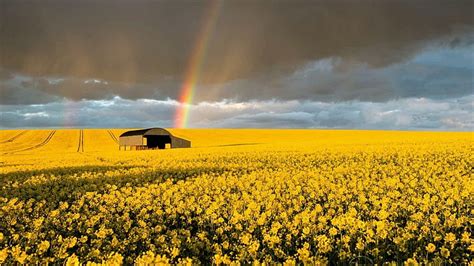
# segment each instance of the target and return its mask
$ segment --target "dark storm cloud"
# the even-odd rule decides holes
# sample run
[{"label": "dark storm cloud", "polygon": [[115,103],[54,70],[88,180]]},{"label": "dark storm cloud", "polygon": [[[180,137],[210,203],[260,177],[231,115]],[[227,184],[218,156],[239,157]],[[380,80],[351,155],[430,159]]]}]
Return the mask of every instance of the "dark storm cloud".
[{"label": "dark storm cloud", "polygon": [[[359,100],[363,101],[382,102],[400,98],[421,97],[433,99],[449,99],[473,94],[474,60],[474,44],[453,49],[438,41],[438,45],[431,45],[404,62],[396,63],[384,67],[374,68],[367,64],[348,62],[340,58],[329,58],[312,61],[300,66],[293,71],[271,71],[258,75],[217,84],[201,84],[197,86],[194,98],[195,103],[206,101],[211,102],[226,99],[237,101],[266,100],[272,99],[289,100],[340,101]],[[164,100],[177,98],[181,87],[180,81],[171,77],[150,83],[128,83],[91,78],[57,77],[32,77],[10,72],[5,79],[0,81],[0,104],[29,104],[50,102],[63,98],[77,101],[83,99],[110,99],[115,96],[130,99],[149,99]]]},{"label": "dark storm cloud", "polygon": [[[194,102],[209,101],[219,101],[226,98],[235,101],[264,100],[274,99],[287,100],[343,101],[355,100],[381,102],[399,98],[422,97],[433,99],[447,99],[473,94],[474,60],[474,45],[452,48],[443,45],[428,47],[407,61],[378,68],[371,67],[366,64],[344,61],[340,58],[329,58],[312,61],[302,65],[293,72],[270,71],[261,75],[255,75],[246,79],[240,79],[217,84],[200,84],[196,90]],[[87,79],[68,77],[32,77],[10,72],[5,80],[0,80],[0,104],[26,104],[43,103],[65,98],[73,100],[90,99],[96,100],[107,99],[117,96],[128,99],[155,99],[160,100],[177,99],[181,85],[179,80],[168,78],[152,83],[129,83],[110,81],[92,78]]]},{"label": "dark storm cloud", "polygon": [[[390,64],[404,61],[422,48],[425,43],[445,37],[447,44],[456,47],[460,45],[460,38],[450,36],[457,32],[471,31],[473,23],[473,1],[416,0],[310,1],[223,1],[216,25],[209,42],[205,63],[202,68],[202,80],[207,83],[218,83],[279,70],[291,70],[305,63],[323,58],[338,57],[344,60],[366,63],[372,67],[382,67]],[[111,82],[134,84],[153,84],[169,77],[181,81],[211,1],[96,1],[92,0],[80,1],[27,1],[5,0],[0,3],[0,32],[1,68],[38,77],[59,76],[82,79],[95,78]],[[133,90],[126,97],[139,98],[143,92]],[[120,94],[127,90],[116,89]],[[85,95],[92,94],[86,90]]]}]

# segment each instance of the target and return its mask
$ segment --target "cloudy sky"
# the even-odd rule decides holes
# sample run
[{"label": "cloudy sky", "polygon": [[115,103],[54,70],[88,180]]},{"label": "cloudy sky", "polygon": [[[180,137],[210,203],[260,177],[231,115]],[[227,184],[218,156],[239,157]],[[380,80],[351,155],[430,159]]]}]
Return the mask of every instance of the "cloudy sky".
[{"label": "cloudy sky", "polygon": [[[336,128],[442,130],[474,130],[473,108],[474,104],[473,82],[474,72],[474,1],[418,0],[330,0],[297,1],[244,0],[222,1],[80,0],[30,1],[4,0],[0,2],[0,128],[81,127],[174,127],[176,112],[183,107],[179,97],[189,71],[193,71],[199,78],[195,84],[193,101],[189,105],[189,127]],[[201,47],[204,53],[196,68],[191,67],[193,55]],[[212,23],[210,9],[215,11]]]}]

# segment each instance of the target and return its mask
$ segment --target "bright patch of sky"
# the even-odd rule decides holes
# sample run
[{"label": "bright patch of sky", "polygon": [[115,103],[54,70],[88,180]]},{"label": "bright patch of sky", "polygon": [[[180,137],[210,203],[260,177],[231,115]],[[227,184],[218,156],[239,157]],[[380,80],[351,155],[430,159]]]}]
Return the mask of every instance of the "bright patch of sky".
[{"label": "bright patch of sky", "polygon": [[474,71],[474,45],[465,46],[452,48],[448,47],[434,47],[423,51],[415,56],[411,61],[411,62],[419,64],[435,66],[440,66],[458,68],[465,68]]}]

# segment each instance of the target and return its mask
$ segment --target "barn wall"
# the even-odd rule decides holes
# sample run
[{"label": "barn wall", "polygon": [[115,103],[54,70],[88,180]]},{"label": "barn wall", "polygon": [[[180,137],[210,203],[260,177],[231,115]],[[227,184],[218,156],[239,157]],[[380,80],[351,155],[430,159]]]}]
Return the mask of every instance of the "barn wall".
[{"label": "barn wall", "polygon": [[190,148],[191,146],[191,142],[187,140],[172,136],[171,141],[171,148]]},{"label": "barn wall", "polygon": [[140,135],[136,135],[138,136],[127,136],[121,137],[119,138],[119,142],[120,146],[129,146],[142,145],[143,143],[142,136]]}]

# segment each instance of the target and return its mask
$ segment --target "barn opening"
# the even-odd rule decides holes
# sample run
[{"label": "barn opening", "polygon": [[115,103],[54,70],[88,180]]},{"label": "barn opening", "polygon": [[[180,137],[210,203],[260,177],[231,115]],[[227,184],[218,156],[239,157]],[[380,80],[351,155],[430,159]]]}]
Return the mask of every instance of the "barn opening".
[{"label": "barn opening", "polygon": [[161,128],[150,128],[146,129],[128,131],[120,135],[119,142],[119,150],[128,150],[142,150],[155,149],[178,148],[187,148],[191,147],[191,142],[187,140],[173,135],[165,129]]},{"label": "barn opening", "polygon": [[167,145],[165,144],[171,144],[171,137],[169,136],[151,135],[153,136],[146,136],[145,135],[147,148],[152,149],[158,148],[159,149],[165,149]]}]

